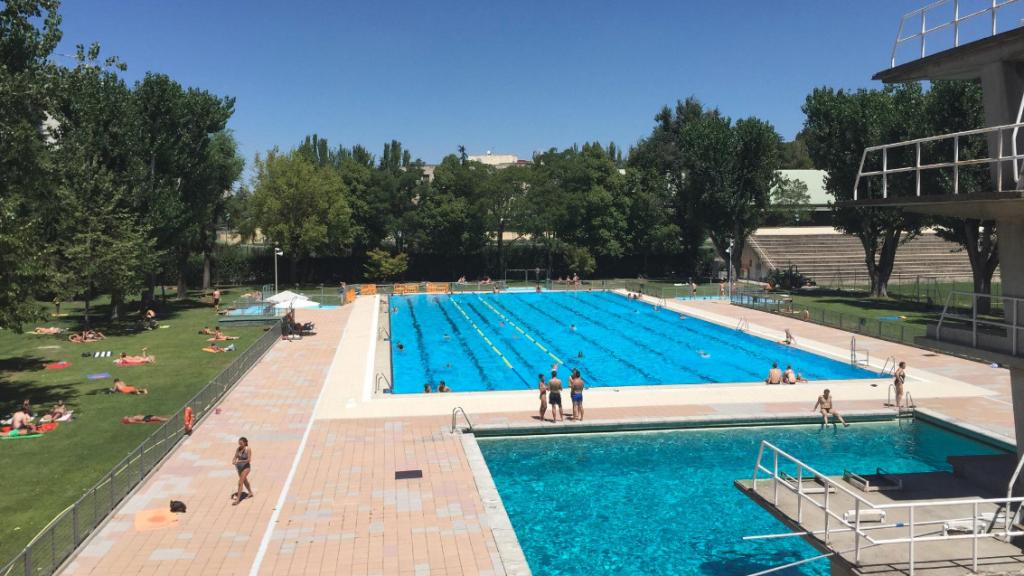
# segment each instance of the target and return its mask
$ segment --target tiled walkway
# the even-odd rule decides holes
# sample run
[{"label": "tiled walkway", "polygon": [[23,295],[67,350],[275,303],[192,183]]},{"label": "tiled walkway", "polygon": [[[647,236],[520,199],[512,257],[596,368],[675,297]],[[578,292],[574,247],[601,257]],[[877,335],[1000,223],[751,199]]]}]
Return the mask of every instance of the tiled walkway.
[{"label": "tiled walkway", "polygon": [[[295,342],[278,342],[221,403],[219,414],[211,414],[144,484],[85,547],[63,573],[68,575],[247,574],[251,565],[335,354],[350,308],[335,311],[300,311],[299,320],[316,322],[319,334]],[[230,498],[235,489],[237,475],[230,462],[239,436],[247,436],[254,451],[251,481],[255,497],[233,507]],[[147,510],[166,510],[170,499],[183,500],[189,508],[173,526],[141,532],[134,527],[135,514]]]}]

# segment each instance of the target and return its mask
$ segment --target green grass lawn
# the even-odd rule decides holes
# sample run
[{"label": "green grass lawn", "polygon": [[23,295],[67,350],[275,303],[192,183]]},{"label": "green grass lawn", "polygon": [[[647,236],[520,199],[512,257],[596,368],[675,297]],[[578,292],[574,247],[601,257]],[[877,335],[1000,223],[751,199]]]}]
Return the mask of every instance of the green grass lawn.
[{"label": "green grass lawn", "polygon": [[[62,398],[75,413],[75,419],[36,439],[0,441],[0,470],[3,476],[0,504],[0,566],[7,562],[56,515],[75,501],[155,429],[155,425],[124,425],[120,421],[121,416],[139,414],[171,415],[240,353],[213,354],[201,351],[207,338],[196,333],[204,326],[214,327],[218,319],[209,304],[190,300],[157,305],[158,322],[170,327],[148,331],[138,330],[138,315],[134,313],[118,323],[93,318],[93,326],[109,336],[104,342],[72,345],[65,335],[43,336],[0,330],[0,414],[7,415],[25,398],[30,399],[35,413],[45,412],[57,400]],[[127,384],[150,389],[148,396],[109,395],[102,392],[112,386],[112,379],[88,380],[85,375],[104,372],[125,380]],[[81,327],[83,306],[80,302],[63,304],[61,311],[69,316],[30,326],[62,326],[73,330]],[[137,355],[146,346],[157,361],[153,366],[117,367],[112,362],[121,351]],[[226,334],[241,337],[235,343],[240,352],[252,344],[265,330],[259,326],[225,326]],[[43,370],[45,363],[67,360],[73,365],[63,370]],[[110,349],[111,358],[83,358],[82,353]],[[103,319],[108,310],[103,300],[94,309]],[[223,296],[226,302],[237,296],[231,291]]]},{"label": "green grass lawn", "polygon": [[822,291],[818,293],[793,293],[794,309],[803,306],[818,309],[822,308],[846,315],[875,319],[896,316],[906,317],[900,321],[910,324],[925,326],[928,322],[937,321],[940,311],[926,305],[897,299],[884,299],[870,298],[867,293]]}]

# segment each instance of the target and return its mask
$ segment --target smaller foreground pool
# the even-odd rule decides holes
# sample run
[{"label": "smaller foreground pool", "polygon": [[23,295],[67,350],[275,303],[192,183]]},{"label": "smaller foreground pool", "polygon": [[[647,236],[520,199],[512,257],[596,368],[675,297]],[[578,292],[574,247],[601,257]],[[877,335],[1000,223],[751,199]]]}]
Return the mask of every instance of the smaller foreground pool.
[{"label": "smaller foreground pool", "polygon": [[[826,474],[841,474],[846,469],[871,472],[880,466],[892,472],[948,471],[947,455],[996,454],[999,449],[921,422],[854,424],[849,428],[823,429],[818,425],[693,430],[645,433],[572,435],[478,440],[533,574],[549,576],[607,576],[680,575],[741,576],[819,554],[799,538],[745,541],[742,536],[789,532],[784,525],[733,487],[733,480],[751,477],[759,442],[765,438]],[[828,560],[814,562],[777,574],[826,576],[829,572]]]}]

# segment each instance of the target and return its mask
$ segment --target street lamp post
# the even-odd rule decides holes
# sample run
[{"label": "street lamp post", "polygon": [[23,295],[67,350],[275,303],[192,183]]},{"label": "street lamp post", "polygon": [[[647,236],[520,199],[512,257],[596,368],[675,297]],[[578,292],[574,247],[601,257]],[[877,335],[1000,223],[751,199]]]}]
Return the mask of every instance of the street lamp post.
[{"label": "street lamp post", "polygon": [[275,245],[274,250],[274,292],[275,294],[279,293],[278,284],[278,257],[284,255],[284,253],[279,247]]},{"label": "street lamp post", "polygon": [[726,251],[728,256],[727,269],[727,273],[729,292],[729,302],[731,303],[733,298],[732,291],[733,286],[732,281],[731,275],[732,271],[732,256],[734,241],[730,239],[729,246]]}]

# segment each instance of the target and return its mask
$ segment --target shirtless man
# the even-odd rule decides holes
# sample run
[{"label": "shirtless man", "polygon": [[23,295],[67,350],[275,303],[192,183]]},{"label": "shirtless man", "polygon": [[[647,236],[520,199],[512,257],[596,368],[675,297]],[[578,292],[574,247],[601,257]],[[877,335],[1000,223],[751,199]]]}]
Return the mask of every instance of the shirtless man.
[{"label": "shirtless man", "polygon": [[552,416],[552,422],[554,422],[557,409],[559,421],[564,421],[564,415],[562,407],[561,394],[563,385],[561,380],[557,376],[557,370],[553,369],[551,372],[551,376],[548,382],[549,398],[549,404],[551,408]]},{"label": "shirtless man", "polygon": [[840,414],[833,407],[832,399],[829,389],[825,389],[822,395],[819,396],[815,405],[812,411],[817,411],[819,410],[823,417],[823,423],[826,427],[829,423],[829,416],[831,415],[836,417],[845,427],[849,426]]},{"label": "shirtless man", "polygon": [[765,381],[766,384],[771,385],[778,385],[782,383],[783,379],[783,373],[778,367],[778,362],[773,362],[772,366]]},{"label": "shirtless man", "polygon": [[18,409],[13,415],[12,422],[12,429],[18,431],[22,434],[30,434],[36,432],[36,428],[32,421],[32,417],[24,406]]}]

